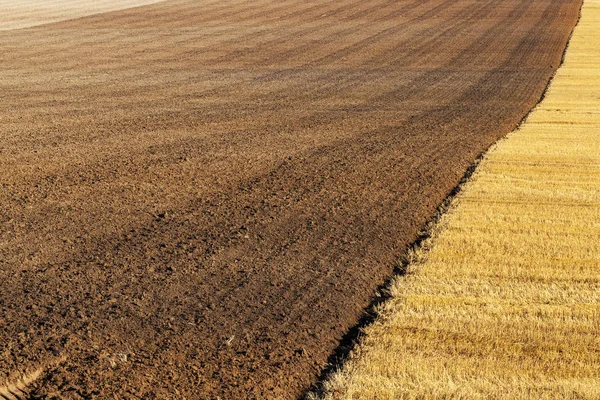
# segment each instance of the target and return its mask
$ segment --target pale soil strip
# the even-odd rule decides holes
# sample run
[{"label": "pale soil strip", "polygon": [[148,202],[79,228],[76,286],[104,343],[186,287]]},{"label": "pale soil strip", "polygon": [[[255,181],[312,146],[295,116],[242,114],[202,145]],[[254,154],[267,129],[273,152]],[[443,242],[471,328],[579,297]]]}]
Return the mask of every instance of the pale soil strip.
[{"label": "pale soil strip", "polygon": [[7,384],[4,386],[0,387],[0,399],[7,399],[11,400],[16,399],[22,399],[29,398],[28,390],[28,386],[32,384],[36,380],[40,377],[43,371],[41,370],[37,370],[32,373],[24,376],[13,383]]},{"label": "pale soil strip", "polygon": [[470,398],[600,399],[600,222],[600,2],[587,0],[583,8],[581,20],[573,35],[564,64],[559,70],[544,100],[521,127],[491,150],[435,229],[432,238],[417,252],[406,276],[397,278],[391,287],[392,299],[380,307],[381,315],[366,331],[360,345],[343,368],[325,383],[327,399]]},{"label": "pale soil strip", "polygon": [[0,383],[0,400],[15,400],[28,399],[32,398],[30,391],[31,387],[38,379],[42,378],[46,371],[65,361],[67,357],[63,356],[45,363],[45,365],[29,373],[12,374],[12,378],[7,381],[9,382]]},{"label": "pale soil strip", "polygon": [[129,8],[152,4],[160,2],[165,0],[55,0],[51,1],[37,0],[0,0],[0,31],[24,28],[97,14]]}]

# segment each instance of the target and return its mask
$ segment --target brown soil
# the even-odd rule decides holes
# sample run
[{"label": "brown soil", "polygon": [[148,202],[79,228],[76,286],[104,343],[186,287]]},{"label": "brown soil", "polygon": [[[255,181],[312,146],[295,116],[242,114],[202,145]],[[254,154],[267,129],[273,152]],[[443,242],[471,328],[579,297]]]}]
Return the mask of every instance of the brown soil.
[{"label": "brown soil", "polygon": [[577,19],[581,0],[331,0],[171,1],[32,28],[0,32],[0,300],[0,385],[24,373],[46,368],[31,390],[41,398],[223,398],[296,398],[313,383],[342,336],[355,322],[398,258],[477,155],[514,127],[535,104],[558,64],[567,39]]}]

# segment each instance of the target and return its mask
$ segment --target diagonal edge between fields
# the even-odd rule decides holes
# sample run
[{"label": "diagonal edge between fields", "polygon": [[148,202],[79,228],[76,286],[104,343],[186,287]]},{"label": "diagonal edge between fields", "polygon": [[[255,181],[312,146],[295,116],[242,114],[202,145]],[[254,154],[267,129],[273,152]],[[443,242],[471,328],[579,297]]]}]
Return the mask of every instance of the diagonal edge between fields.
[{"label": "diagonal edge between fields", "polygon": [[581,20],[583,5],[584,1],[596,2],[600,0],[584,0],[580,2],[577,21],[572,28],[562,53],[560,61],[547,82],[539,98],[535,104],[517,124],[513,129],[478,155],[467,169],[457,185],[452,189],[437,208],[434,214],[424,225],[420,230],[416,239],[411,243],[395,265],[391,275],[382,284],[378,286],[370,303],[364,310],[361,318],[343,336],[338,345],[328,358],[326,366],[319,375],[316,383],[311,386],[299,399],[313,400],[320,399],[325,391],[324,384],[332,375],[341,370],[353,350],[360,344],[363,331],[379,317],[378,308],[381,304],[392,298],[390,288],[395,280],[405,275],[408,267],[416,261],[415,254],[426,254],[428,250],[427,245],[436,233],[442,218],[451,208],[456,198],[463,190],[489,152],[493,150],[499,142],[506,140],[507,135],[520,129],[532,113],[544,100],[559,70],[563,65],[574,33]]}]

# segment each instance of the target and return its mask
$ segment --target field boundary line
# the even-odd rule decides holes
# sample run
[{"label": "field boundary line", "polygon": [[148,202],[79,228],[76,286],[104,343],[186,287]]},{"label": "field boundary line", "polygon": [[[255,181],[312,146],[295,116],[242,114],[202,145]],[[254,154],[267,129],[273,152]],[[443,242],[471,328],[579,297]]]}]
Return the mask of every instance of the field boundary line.
[{"label": "field boundary line", "polygon": [[544,88],[537,102],[518,123],[513,129],[477,156],[473,162],[466,170],[459,182],[450,192],[438,207],[435,213],[424,225],[419,232],[418,236],[399,259],[392,272],[385,282],[378,287],[370,304],[365,308],[362,316],[357,323],[347,331],[340,341],[339,345],[329,357],[327,365],[320,373],[316,384],[312,385],[303,395],[300,399],[317,400],[322,398],[326,391],[325,384],[333,376],[341,371],[353,352],[360,346],[364,330],[370,326],[381,316],[380,307],[393,298],[391,288],[395,281],[407,275],[409,267],[422,263],[426,258],[431,245],[437,233],[443,228],[442,219],[452,209],[457,198],[469,183],[481,164],[492,151],[511,134],[520,130],[532,114],[546,98],[549,91],[559,71],[564,64],[574,34],[581,21],[584,3],[600,3],[600,0],[583,0],[580,5],[577,20],[570,33],[559,63]]}]

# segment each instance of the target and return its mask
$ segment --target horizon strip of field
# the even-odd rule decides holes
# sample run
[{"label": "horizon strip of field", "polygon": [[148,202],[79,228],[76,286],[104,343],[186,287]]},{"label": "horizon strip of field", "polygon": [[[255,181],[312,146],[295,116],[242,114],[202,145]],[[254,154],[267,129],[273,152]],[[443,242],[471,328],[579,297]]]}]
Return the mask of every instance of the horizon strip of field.
[{"label": "horizon strip of field", "polygon": [[324,384],[324,399],[471,398],[589,398],[600,399],[600,242],[600,159],[600,2],[587,0],[584,4],[580,21],[574,32],[564,60],[548,90],[545,99],[535,108],[521,127],[492,148],[433,230],[432,236],[414,253],[406,275],[397,277],[390,286],[391,298],[378,308],[378,318],[366,328],[360,343],[342,369],[332,374]]},{"label": "horizon strip of field", "polygon": [[70,0],[55,0],[51,1],[31,0],[0,0],[0,31],[19,29],[57,22],[103,13],[131,8],[158,3],[166,0],[80,0],[76,1]]}]

